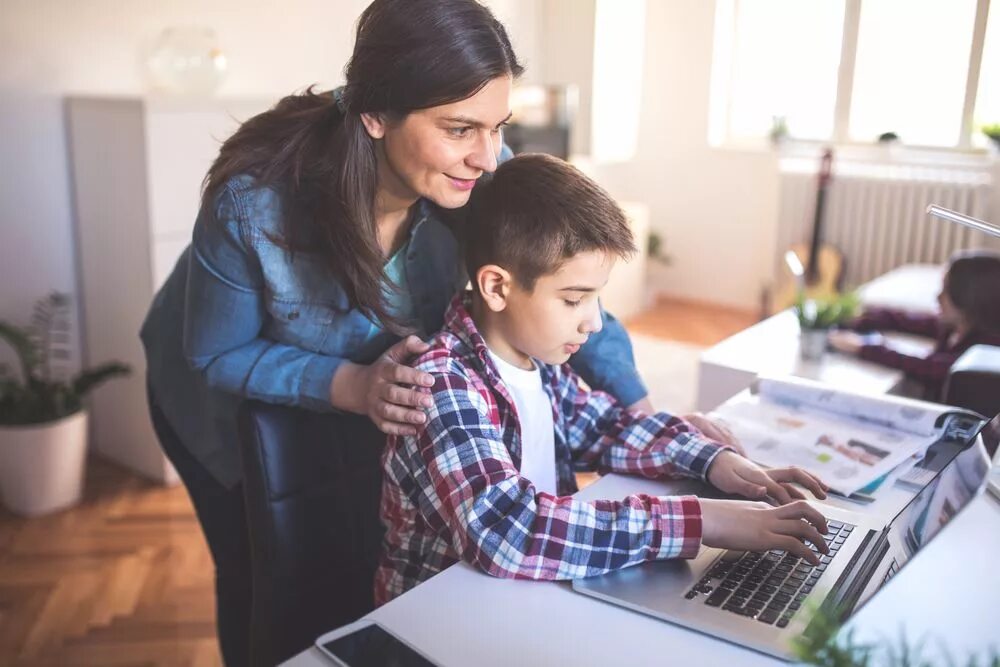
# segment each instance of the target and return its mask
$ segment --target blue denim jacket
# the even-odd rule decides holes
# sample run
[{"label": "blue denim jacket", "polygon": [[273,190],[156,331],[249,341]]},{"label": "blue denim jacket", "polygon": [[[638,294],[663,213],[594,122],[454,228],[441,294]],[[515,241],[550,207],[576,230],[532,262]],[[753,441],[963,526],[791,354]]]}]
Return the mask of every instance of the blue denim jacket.
[{"label": "blue denim jacket", "polygon": [[[330,412],[330,384],[342,362],[369,363],[399,339],[387,331],[370,338],[371,322],[356,309],[350,308],[344,291],[319,257],[301,252],[292,255],[273,240],[282,236],[281,198],[273,189],[257,187],[249,176],[232,179],[209,206],[203,206],[196,221],[192,242],[155,298],[140,333],[147,354],[149,386],[160,407],[186,448],[223,484],[230,487],[241,479],[236,420],[237,405],[244,397]],[[425,336],[440,329],[449,300],[467,282],[458,241],[442,210],[426,200],[417,202],[405,264],[413,308]],[[573,368],[592,386],[607,390],[627,405],[647,395],[636,370],[627,333],[616,319],[605,314],[605,328],[591,338],[572,359]]]}]

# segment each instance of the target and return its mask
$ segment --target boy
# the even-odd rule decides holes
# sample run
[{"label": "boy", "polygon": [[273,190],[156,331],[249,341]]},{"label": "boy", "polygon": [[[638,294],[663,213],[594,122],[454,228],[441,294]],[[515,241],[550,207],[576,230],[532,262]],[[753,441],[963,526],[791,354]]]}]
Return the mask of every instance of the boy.
[{"label": "boy", "polygon": [[665,413],[629,412],[607,393],[589,390],[565,362],[601,325],[598,296],[616,259],[635,251],[625,216],[606,193],[572,166],[547,155],[525,155],[508,160],[477,192],[468,224],[466,262],[474,290],[456,297],[445,317],[445,324],[415,366],[436,378],[425,426],[414,436],[390,436],[384,456],[382,519],[387,529],[375,586],[376,603],[382,604],[461,559],[494,576],[554,580],[597,575],[645,561],[696,555],[701,545],[762,550],[779,547],[818,563],[804,539],[826,552],[822,515],[802,501],[779,507],[741,501],[635,495],[623,499],[586,502],[574,499],[573,464],[652,477],[679,475],[700,478],[727,492],[786,501],[804,496],[789,484],[796,481],[824,498],[822,483],[797,468],[764,471],[724,445],[711,441],[689,423]]}]

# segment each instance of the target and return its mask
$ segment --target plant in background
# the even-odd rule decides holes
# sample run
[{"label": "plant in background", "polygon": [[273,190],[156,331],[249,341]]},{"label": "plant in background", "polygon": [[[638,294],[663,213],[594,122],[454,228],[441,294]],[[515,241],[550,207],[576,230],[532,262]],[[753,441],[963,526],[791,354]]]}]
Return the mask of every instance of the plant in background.
[{"label": "plant in background", "polygon": [[670,265],[671,259],[664,249],[665,244],[659,233],[652,231],[649,234],[647,245],[647,255],[652,259],[664,265]]},{"label": "plant in background", "polygon": [[852,292],[828,298],[805,298],[801,293],[794,307],[800,326],[804,330],[825,330],[844,323],[854,317],[859,308],[860,301],[857,295]]},{"label": "plant in background", "polygon": [[[882,667],[932,667],[936,664],[924,656],[925,640],[910,641],[902,630],[897,641],[886,640],[876,643],[862,643],[857,641],[853,629],[843,635],[841,618],[834,607],[814,606],[807,612],[812,616],[803,634],[792,641],[792,648],[796,657],[804,663],[821,667],[868,667],[873,664]],[[949,666],[956,667],[963,664],[967,667],[1000,667],[1000,652],[993,648],[982,662],[977,655],[970,656],[964,664],[954,659],[942,644],[941,650]]]},{"label": "plant in background", "polygon": [[783,142],[789,135],[789,129],[786,117],[782,115],[772,115],[772,120],[771,127],[769,131],[769,137],[772,144],[777,145]]},{"label": "plant in background", "polygon": [[20,426],[48,423],[81,411],[83,398],[98,385],[111,378],[128,374],[131,370],[124,364],[112,362],[82,371],[73,378],[65,378],[58,365],[68,359],[69,327],[69,296],[58,293],[53,293],[36,303],[31,328],[20,328],[0,320],[0,339],[10,345],[17,357],[20,367],[19,376],[14,374],[8,366],[0,364],[0,426]]},{"label": "plant in background", "polygon": [[1000,122],[981,126],[982,133],[986,136],[1000,149]]}]

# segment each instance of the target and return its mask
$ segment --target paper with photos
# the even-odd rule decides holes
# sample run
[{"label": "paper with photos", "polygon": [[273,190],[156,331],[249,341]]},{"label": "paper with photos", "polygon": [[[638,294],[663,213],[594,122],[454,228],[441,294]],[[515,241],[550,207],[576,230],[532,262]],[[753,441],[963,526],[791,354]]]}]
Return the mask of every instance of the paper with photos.
[{"label": "paper with photos", "polygon": [[902,402],[830,390],[817,383],[779,380],[760,381],[758,394],[742,394],[719,407],[709,415],[726,424],[746,448],[748,457],[762,465],[770,467],[798,466],[820,477],[839,493],[850,494],[858,491],[933,444],[939,435],[933,424],[948,408],[936,413],[933,406],[903,399]]}]

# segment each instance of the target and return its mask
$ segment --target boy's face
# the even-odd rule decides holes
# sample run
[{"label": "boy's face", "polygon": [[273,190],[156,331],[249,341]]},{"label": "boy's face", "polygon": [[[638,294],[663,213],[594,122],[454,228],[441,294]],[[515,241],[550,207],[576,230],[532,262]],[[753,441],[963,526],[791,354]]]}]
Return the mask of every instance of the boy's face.
[{"label": "boy's face", "polygon": [[535,358],[547,364],[562,364],[585,343],[589,336],[602,328],[598,292],[605,286],[616,259],[601,251],[580,253],[567,261],[554,273],[540,277],[530,292],[525,290],[512,279],[502,308],[492,318],[497,330],[487,339],[494,352],[506,360],[526,368],[530,366],[530,358]]}]

